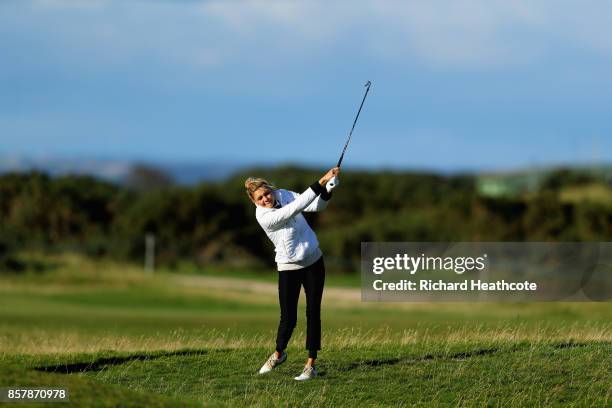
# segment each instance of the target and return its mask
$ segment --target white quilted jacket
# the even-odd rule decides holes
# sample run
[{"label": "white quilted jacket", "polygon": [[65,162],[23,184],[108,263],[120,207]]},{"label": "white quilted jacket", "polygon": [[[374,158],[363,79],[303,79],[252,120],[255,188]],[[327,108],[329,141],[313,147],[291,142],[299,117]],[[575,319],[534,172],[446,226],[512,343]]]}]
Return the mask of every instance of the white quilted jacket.
[{"label": "white quilted jacket", "polygon": [[281,208],[268,208],[256,206],[256,216],[257,220],[275,246],[275,262],[280,263],[289,263],[301,261],[313,254],[318,248],[318,241],[316,236],[301,213],[305,211],[310,212],[323,210],[329,202],[318,195],[324,189],[316,183],[301,194],[282,189],[275,190],[273,193],[277,203],[280,202]]}]

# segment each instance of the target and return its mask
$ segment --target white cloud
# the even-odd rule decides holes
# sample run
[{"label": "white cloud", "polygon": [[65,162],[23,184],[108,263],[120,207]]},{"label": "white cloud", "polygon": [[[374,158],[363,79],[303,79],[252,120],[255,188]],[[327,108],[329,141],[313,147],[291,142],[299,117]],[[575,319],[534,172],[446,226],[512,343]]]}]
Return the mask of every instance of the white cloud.
[{"label": "white cloud", "polygon": [[33,0],[32,4],[35,8],[60,9],[62,8],[67,9],[98,9],[107,5],[111,5],[111,0]]},{"label": "white cloud", "polygon": [[151,2],[107,0],[34,0],[29,8],[11,2],[14,14],[0,17],[4,32],[10,32],[16,38],[23,36],[38,44],[49,57],[74,63],[108,66],[148,62],[203,68],[245,63],[266,66],[326,58],[342,52],[392,63],[418,63],[437,68],[485,69],[538,63],[567,50],[605,57],[612,49],[612,28],[607,17],[612,14],[612,6],[600,3],[557,1],[506,1],[432,0],[425,2],[389,1],[298,1],[278,0]]},{"label": "white cloud", "polygon": [[481,67],[511,65],[537,62],[570,45],[593,53],[609,51],[612,45],[612,30],[606,17],[610,15],[611,7],[600,4],[594,7],[579,3],[553,1],[539,2],[478,1],[462,0],[433,0],[425,2],[390,1],[369,1],[335,2],[324,1],[294,2],[267,0],[251,0],[243,2],[217,1],[203,3],[199,8],[208,16],[221,20],[229,34],[242,36],[244,42],[259,40],[282,50],[311,48],[313,43],[326,50],[351,41],[353,48],[366,54],[398,60],[416,60],[439,67]]}]

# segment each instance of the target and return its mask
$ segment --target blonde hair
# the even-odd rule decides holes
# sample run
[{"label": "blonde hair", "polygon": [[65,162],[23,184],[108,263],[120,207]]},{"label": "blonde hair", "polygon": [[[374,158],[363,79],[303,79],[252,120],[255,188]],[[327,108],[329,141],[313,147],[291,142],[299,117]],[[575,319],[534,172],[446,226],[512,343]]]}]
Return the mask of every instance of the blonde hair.
[{"label": "blonde hair", "polygon": [[262,187],[267,188],[271,190],[275,190],[277,188],[273,184],[262,178],[248,177],[245,182],[245,186],[247,195],[251,198],[253,197],[253,193],[257,190]]}]

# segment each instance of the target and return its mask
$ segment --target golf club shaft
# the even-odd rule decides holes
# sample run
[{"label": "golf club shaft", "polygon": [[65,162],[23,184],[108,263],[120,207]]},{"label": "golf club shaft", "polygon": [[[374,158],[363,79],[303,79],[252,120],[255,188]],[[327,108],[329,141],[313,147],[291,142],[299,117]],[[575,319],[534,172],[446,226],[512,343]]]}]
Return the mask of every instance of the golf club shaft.
[{"label": "golf club shaft", "polygon": [[365,101],[371,86],[371,82],[367,81],[366,85],[365,83],[366,90],[360,105],[348,137],[347,141],[342,151],[341,155],[339,159],[336,167],[340,167],[346,150],[350,142],[352,135],[354,129]]}]

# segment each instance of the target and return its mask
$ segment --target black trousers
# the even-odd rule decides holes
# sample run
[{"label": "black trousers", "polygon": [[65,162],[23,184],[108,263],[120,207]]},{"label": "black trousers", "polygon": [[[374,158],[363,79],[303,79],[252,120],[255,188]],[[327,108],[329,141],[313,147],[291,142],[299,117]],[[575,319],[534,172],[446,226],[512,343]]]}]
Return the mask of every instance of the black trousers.
[{"label": "black trousers", "polygon": [[323,256],[313,264],[305,268],[297,270],[279,271],[279,279],[278,283],[280,310],[281,314],[276,341],[276,349],[279,353],[285,350],[295,327],[297,322],[297,309],[301,286],[303,286],[306,294],[306,305],[307,327],[306,348],[309,352],[309,357],[316,358],[321,346],[321,327],[320,310],[325,278],[325,270]]}]

